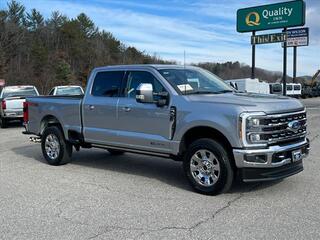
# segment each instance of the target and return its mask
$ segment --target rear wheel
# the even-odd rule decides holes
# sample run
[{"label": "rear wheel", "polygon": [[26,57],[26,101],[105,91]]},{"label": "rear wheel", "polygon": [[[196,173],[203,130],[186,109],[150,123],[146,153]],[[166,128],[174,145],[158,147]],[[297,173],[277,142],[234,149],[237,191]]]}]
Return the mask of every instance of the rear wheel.
[{"label": "rear wheel", "polygon": [[205,138],[197,140],[190,145],[185,155],[183,164],[184,166],[184,171],[187,177],[189,182],[194,189],[202,194],[215,195],[222,192],[227,192],[230,188],[232,184],[234,174],[233,169],[230,163],[230,159],[224,147],[220,144],[212,139],[207,139]]},{"label": "rear wheel", "polygon": [[126,152],[120,150],[112,149],[107,149],[110,154],[113,155],[122,155]]},{"label": "rear wheel", "polygon": [[60,165],[65,164],[71,161],[72,151],[72,144],[66,141],[62,132],[58,127],[54,126],[45,129],[42,136],[41,143],[42,151],[43,155],[47,161],[50,165]]},{"label": "rear wheel", "polygon": [[2,128],[6,128],[7,126],[7,120],[1,117],[0,118],[0,127]]}]

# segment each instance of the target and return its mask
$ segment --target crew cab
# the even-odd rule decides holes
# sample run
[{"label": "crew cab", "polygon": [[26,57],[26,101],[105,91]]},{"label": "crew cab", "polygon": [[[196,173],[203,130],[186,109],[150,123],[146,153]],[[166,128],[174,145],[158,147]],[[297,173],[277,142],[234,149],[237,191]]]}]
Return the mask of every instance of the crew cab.
[{"label": "crew cab", "polygon": [[58,96],[75,95],[83,95],[84,93],[84,92],[81,86],[72,85],[68,85],[66,86],[57,86],[51,89],[48,95]]},{"label": "crew cab", "polygon": [[84,96],[64,96],[28,97],[24,108],[26,134],[36,135],[39,139],[43,155],[49,164],[60,165],[70,161],[73,149],[90,148],[103,148],[115,155],[129,152],[166,157],[183,162],[183,168],[188,181],[196,191],[206,194],[215,194],[228,191],[237,174],[246,182],[275,180],[297,174],[303,170],[303,158],[309,154],[309,142],[306,136],[306,110],[299,100],[281,96],[238,92],[212,73],[197,67],[173,65],[126,65],[95,68],[90,75]]},{"label": "crew cab", "polygon": [[39,94],[35,86],[8,86],[3,88],[0,94],[0,99],[1,103],[0,110],[0,124],[1,128],[3,128],[7,127],[7,123],[10,121],[17,120],[23,120],[23,103],[25,102],[25,98],[29,96],[38,96]]}]

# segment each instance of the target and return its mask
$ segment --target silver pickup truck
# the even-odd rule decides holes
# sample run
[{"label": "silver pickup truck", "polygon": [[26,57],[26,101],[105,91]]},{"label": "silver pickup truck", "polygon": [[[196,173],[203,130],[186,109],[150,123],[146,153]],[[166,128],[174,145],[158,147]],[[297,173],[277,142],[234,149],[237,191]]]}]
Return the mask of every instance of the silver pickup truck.
[{"label": "silver pickup truck", "polygon": [[309,142],[306,136],[306,109],[298,100],[281,96],[237,92],[216,76],[205,70],[195,67],[171,65],[130,65],[126,66],[113,66],[96,68],[91,73],[84,96],[53,97],[28,97],[24,109],[26,134],[38,135],[43,154],[49,164],[60,165],[70,161],[73,149],[96,147],[106,149],[112,154],[122,154],[126,152],[139,153],[171,158],[182,162],[187,179],[196,191],[207,194],[217,194],[228,190],[236,176],[240,176],[244,182],[275,180],[290,176],[303,170],[303,158],[309,154]]},{"label": "silver pickup truck", "polygon": [[29,96],[38,96],[39,94],[36,88],[37,87],[31,86],[5,86],[0,93],[0,103],[1,101],[0,110],[0,127],[2,128],[6,128],[8,123],[11,121],[18,120],[23,120],[23,103],[25,102],[25,98]]}]

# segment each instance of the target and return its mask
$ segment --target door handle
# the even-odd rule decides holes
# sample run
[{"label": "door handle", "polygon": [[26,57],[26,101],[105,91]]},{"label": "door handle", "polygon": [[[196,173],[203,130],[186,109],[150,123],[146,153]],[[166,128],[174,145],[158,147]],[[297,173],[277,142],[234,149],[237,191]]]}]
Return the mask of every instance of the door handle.
[{"label": "door handle", "polygon": [[126,106],[122,108],[125,112],[130,112],[131,110],[131,108],[127,106]]},{"label": "door handle", "polygon": [[94,110],[95,106],[93,105],[89,105],[89,110]]}]

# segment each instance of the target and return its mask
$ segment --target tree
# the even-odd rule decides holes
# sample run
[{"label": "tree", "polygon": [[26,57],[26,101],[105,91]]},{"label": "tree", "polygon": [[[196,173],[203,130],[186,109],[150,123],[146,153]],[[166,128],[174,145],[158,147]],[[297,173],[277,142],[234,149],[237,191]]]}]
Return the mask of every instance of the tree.
[{"label": "tree", "polygon": [[56,84],[59,85],[67,85],[72,83],[74,79],[71,69],[70,65],[63,59],[59,59],[56,64],[55,70],[56,78],[55,76]]},{"label": "tree", "polygon": [[85,14],[84,13],[80,13],[77,17],[77,20],[79,23],[80,30],[83,35],[88,38],[91,38],[95,36],[98,32],[98,28],[96,27],[95,26],[94,22]]},{"label": "tree", "polygon": [[27,13],[26,24],[30,31],[36,31],[39,27],[43,27],[44,25],[44,19],[40,12],[39,13],[36,9],[32,9],[31,12],[32,13]]},{"label": "tree", "polygon": [[15,24],[20,26],[25,24],[25,7],[21,4],[14,0],[13,0],[9,3],[8,4],[8,20]]}]

